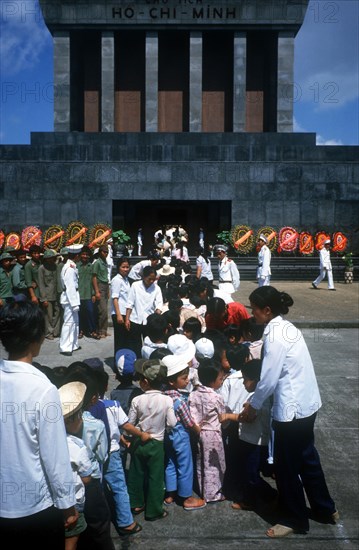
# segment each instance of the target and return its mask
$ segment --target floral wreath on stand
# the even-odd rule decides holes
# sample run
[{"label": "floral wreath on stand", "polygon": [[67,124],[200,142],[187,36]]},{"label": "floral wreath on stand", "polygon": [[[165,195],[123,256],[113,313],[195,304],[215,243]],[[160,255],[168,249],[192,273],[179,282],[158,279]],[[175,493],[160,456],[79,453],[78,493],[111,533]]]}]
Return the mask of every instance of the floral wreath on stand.
[{"label": "floral wreath on stand", "polygon": [[234,249],[236,250],[238,254],[242,254],[247,255],[253,249],[255,241],[252,229],[246,225],[236,225],[231,231],[231,237],[233,244]]},{"label": "floral wreath on stand", "polygon": [[[268,242],[266,243],[271,253],[275,252],[277,245],[278,241],[277,234],[276,230],[273,227],[269,226],[265,226],[261,228],[257,231],[256,238],[256,243],[258,243],[258,241],[260,237],[260,235],[264,235],[267,239]],[[257,244],[256,248],[257,252],[259,251],[259,248]]]},{"label": "floral wreath on stand", "polygon": [[57,251],[61,249],[63,244],[65,232],[62,227],[63,226],[57,225],[51,225],[45,232],[43,236],[43,241],[44,247]]},{"label": "floral wreath on stand", "polygon": [[111,236],[112,231],[111,227],[107,224],[103,223],[97,223],[90,228],[89,235],[89,247],[94,248],[98,247],[105,243]]},{"label": "floral wreath on stand", "polygon": [[319,251],[323,248],[325,240],[330,240],[330,236],[327,232],[323,231],[320,231],[316,233],[315,238],[315,248],[318,252]]},{"label": "floral wreath on stand", "polygon": [[287,226],[282,228],[279,232],[279,236],[278,238],[279,242],[278,249],[278,253],[291,253],[297,250],[299,234],[293,227]]},{"label": "floral wreath on stand", "polygon": [[42,232],[39,227],[33,226],[28,226],[22,230],[21,236],[21,240],[22,246],[24,250],[28,251],[32,245],[36,245],[41,246],[42,238]]},{"label": "floral wreath on stand", "polygon": [[15,249],[16,250],[20,249],[21,245],[21,237],[20,233],[14,231],[9,233],[8,233],[5,238],[5,247],[10,247]]},{"label": "floral wreath on stand", "polygon": [[332,240],[333,244],[332,251],[334,252],[343,253],[346,249],[348,245],[348,240],[346,236],[341,232],[334,232]]},{"label": "floral wreath on stand", "polygon": [[302,255],[306,256],[310,256],[314,254],[314,239],[312,235],[307,231],[302,231],[299,236],[299,253]]},{"label": "floral wreath on stand", "polygon": [[0,230],[0,252],[4,244],[5,240],[5,234],[3,230]]},{"label": "floral wreath on stand", "polygon": [[86,233],[88,230],[84,223],[79,221],[72,221],[68,226],[66,232],[66,239],[65,246],[69,246],[75,244],[79,244],[84,245],[86,241]]}]

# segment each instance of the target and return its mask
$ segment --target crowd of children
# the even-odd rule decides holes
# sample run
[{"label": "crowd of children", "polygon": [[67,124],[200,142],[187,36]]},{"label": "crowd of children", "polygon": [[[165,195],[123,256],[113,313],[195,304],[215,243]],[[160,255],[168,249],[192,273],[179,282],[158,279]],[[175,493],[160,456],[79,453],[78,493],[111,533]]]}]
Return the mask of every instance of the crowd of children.
[{"label": "crowd of children", "polygon": [[139,359],[133,349],[119,348],[114,358],[114,368],[119,385],[106,398],[109,376],[100,358],[92,358],[63,367],[50,368],[34,363],[59,389],[76,488],[77,507],[80,517],[76,529],[66,531],[66,550],[86,548],[113,548],[110,532],[111,522],[120,536],[129,536],[140,532],[143,527],[133,518],[142,513],[148,522],[166,518],[170,505],[181,505],[186,512],[201,509],[208,504],[231,500],[233,509],[253,510],[275,499],[276,491],[260,476],[267,458],[267,444],[270,431],[268,410],[253,424],[241,427],[239,416],[244,404],[249,398],[260,375],[260,359],[252,360],[251,350],[260,347],[261,328],[250,318],[239,325],[230,325],[223,331],[212,329],[202,333],[198,319],[189,317],[182,333],[164,322],[165,314],[154,313],[149,321],[152,347],[144,344],[144,357]]}]

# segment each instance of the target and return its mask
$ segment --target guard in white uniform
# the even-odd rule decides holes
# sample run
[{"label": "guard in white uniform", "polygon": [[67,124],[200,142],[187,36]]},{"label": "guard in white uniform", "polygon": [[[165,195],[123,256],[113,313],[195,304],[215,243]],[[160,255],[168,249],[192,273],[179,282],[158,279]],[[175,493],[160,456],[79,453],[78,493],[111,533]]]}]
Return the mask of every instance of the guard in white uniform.
[{"label": "guard in white uniform", "polygon": [[68,258],[61,271],[61,282],[63,291],[60,298],[60,302],[64,311],[63,321],[60,338],[60,353],[64,355],[71,356],[72,352],[80,348],[78,343],[79,325],[79,317],[80,297],[78,289],[78,270],[75,262],[78,258],[83,245],[73,245],[67,247],[68,254]]},{"label": "guard in white uniform", "polygon": [[267,239],[265,235],[261,234],[258,241],[258,245],[260,248],[258,255],[258,265],[257,272],[258,286],[269,286],[270,284],[271,270],[270,266],[271,258],[271,253],[267,245]]},{"label": "guard in white uniform", "polygon": [[216,254],[219,260],[218,269],[218,275],[219,289],[224,292],[230,295],[237,291],[240,285],[240,277],[238,269],[234,261],[227,256],[227,247],[224,245],[216,245]]},{"label": "guard in white uniform", "polygon": [[328,279],[328,290],[336,290],[334,287],[332,267],[330,256],[330,244],[331,242],[328,238],[325,242],[323,247],[320,251],[320,274],[312,284],[313,288],[317,289],[320,282],[324,279],[326,274]]}]

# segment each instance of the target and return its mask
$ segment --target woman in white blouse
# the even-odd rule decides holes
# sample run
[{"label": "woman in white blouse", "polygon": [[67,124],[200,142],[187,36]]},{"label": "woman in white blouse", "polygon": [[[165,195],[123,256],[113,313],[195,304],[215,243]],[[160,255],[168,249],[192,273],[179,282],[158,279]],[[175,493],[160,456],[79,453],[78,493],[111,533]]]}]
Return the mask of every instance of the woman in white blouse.
[{"label": "woman in white blouse", "polygon": [[111,314],[113,322],[114,332],[114,357],[119,349],[127,348],[127,342],[128,332],[125,327],[126,310],[128,295],[131,287],[128,275],[131,268],[127,257],[121,257],[117,265],[118,273],[111,281],[111,289],[112,307]]},{"label": "woman in white blouse", "polygon": [[283,319],[282,315],[287,313],[294,302],[289,295],[270,286],[263,286],[252,292],[249,298],[253,314],[258,324],[266,324],[263,336],[263,360],[261,376],[250,403],[246,403],[240,421],[253,421],[267,397],[273,396],[273,405],[272,412],[274,435],[274,455],[275,475],[281,508],[278,523],[269,529],[266,534],[273,538],[282,537],[294,532],[305,533],[310,529],[304,490],[311,508],[311,517],[329,523],[335,523],[339,516],[327,487],[319,456],[314,444],[314,424],[317,412],[321,406],[321,399],[311,358],[302,334],[292,323]]},{"label": "woman in white blouse", "polygon": [[196,266],[196,275],[198,279],[205,277],[212,283],[213,281],[213,275],[211,267],[211,262],[203,248],[200,248],[197,253]]}]

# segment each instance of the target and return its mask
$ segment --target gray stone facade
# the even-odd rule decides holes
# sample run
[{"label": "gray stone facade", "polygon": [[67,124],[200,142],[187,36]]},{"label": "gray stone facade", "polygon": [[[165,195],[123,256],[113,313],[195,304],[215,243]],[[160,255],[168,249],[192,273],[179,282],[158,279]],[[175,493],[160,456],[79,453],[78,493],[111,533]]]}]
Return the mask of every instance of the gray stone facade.
[{"label": "gray stone facade", "polygon": [[1,203],[0,226],[5,232],[34,224],[46,228],[55,223],[65,226],[70,222],[78,219],[89,225],[101,221],[112,225],[113,201],[174,201],[174,205],[182,201],[199,201],[199,208],[209,201],[231,201],[231,225],[246,224],[256,229],[267,224],[278,229],[286,225],[315,232],[322,229],[332,232],[341,230],[349,236],[353,248],[358,249],[358,235],[359,175],[359,147],[319,147],[315,145],[315,134],[221,134],[185,133],[179,134],[145,133],[110,134],[60,133],[32,133],[32,144],[28,146],[0,146],[1,173],[0,192]]}]

